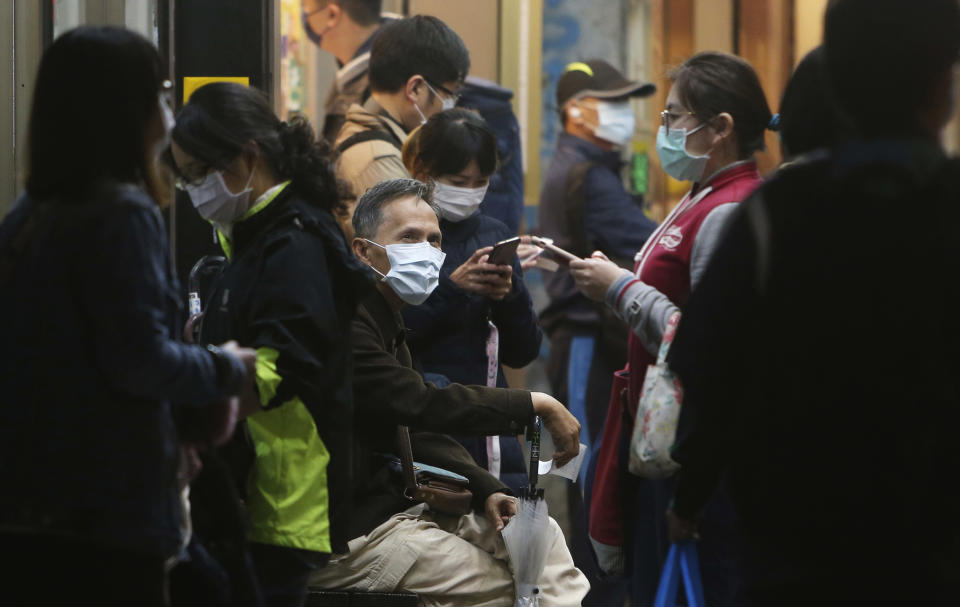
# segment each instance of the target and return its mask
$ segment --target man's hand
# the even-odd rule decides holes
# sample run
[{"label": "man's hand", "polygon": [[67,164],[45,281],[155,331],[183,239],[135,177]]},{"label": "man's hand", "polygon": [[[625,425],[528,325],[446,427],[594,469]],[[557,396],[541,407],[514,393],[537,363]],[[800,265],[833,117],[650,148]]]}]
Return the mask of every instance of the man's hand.
[{"label": "man's hand", "polygon": [[629,272],[610,261],[601,251],[595,251],[590,258],[570,262],[569,269],[578,289],[586,296],[595,301],[602,302],[609,287],[625,272]]},{"label": "man's hand", "polygon": [[501,300],[512,291],[512,267],[508,265],[497,265],[486,263],[492,248],[488,246],[477,250],[473,255],[450,275],[450,279],[463,291],[487,297],[496,300]]},{"label": "man's hand", "polygon": [[502,493],[499,492],[491,494],[486,500],[485,505],[485,514],[495,527],[497,531],[501,531],[509,520],[517,513],[516,502],[514,498]]},{"label": "man's hand", "polygon": [[545,393],[531,392],[534,411],[543,421],[544,427],[550,434],[556,449],[553,459],[557,468],[564,465],[579,454],[579,435],[581,427],[579,421],[558,401]]},{"label": "man's hand", "polygon": [[697,531],[697,523],[680,517],[671,508],[667,511],[666,515],[668,527],[668,538],[671,543],[675,543],[693,540],[699,540],[700,537]]}]

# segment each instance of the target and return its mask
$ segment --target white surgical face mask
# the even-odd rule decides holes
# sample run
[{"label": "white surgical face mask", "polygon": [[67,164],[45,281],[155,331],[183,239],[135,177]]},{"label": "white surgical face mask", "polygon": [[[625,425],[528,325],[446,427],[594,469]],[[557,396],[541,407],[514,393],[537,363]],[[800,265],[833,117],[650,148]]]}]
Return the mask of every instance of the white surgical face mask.
[{"label": "white surgical face mask", "polygon": [[635,126],[635,115],[629,103],[625,101],[616,103],[601,101],[597,102],[598,124],[594,131],[594,136],[619,146],[625,146],[632,138]]},{"label": "white surgical face mask", "polygon": [[418,305],[424,302],[438,285],[440,272],[446,254],[426,241],[412,244],[392,244],[385,246],[365,238],[369,244],[385,249],[391,268],[386,275],[370,266],[397,295],[401,300],[411,305]]},{"label": "white surgical face mask", "polygon": [[684,129],[672,128],[668,132],[665,126],[660,126],[656,142],[658,156],[663,170],[672,177],[681,181],[696,181],[701,178],[709,158],[709,153],[702,156],[692,156],[686,149],[687,138],[704,127],[705,123],[689,131]]},{"label": "white surgical face mask", "polygon": [[252,171],[243,190],[235,194],[230,191],[224,181],[221,171],[215,171],[208,174],[200,184],[196,185],[189,184],[185,186],[193,205],[201,216],[212,223],[225,233],[229,233],[231,224],[245,213],[249,208],[249,201],[252,189],[250,185],[253,174]]},{"label": "white surgical face mask", "polygon": [[453,222],[459,222],[473,215],[478,209],[488,189],[488,184],[480,188],[466,188],[435,182],[434,187],[434,201],[440,209],[440,213],[443,218]]}]

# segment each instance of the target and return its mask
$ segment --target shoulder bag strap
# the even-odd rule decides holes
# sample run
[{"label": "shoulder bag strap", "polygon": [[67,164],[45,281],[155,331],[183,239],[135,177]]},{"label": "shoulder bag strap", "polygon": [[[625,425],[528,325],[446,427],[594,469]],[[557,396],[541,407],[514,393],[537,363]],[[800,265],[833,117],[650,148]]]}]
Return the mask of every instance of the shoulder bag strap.
[{"label": "shoulder bag strap", "polygon": [[401,459],[404,482],[406,488],[412,490],[418,488],[418,484],[416,480],[410,436],[408,427],[400,424],[397,428],[397,436]]},{"label": "shoulder bag strap", "polygon": [[392,132],[376,129],[371,129],[358,132],[342,141],[337,147],[337,151],[342,154],[350,148],[361,143],[375,140],[388,142],[399,150],[402,149],[402,144]]},{"label": "shoulder bag strap", "polygon": [[597,163],[587,161],[576,165],[570,170],[565,181],[565,186],[564,190],[566,198],[565,213],[565,218],[571,241],[570,251],[581,257],[588,257],[591,253],[585,228],[584,211],[586,204],[585,179],[588,172]]}]

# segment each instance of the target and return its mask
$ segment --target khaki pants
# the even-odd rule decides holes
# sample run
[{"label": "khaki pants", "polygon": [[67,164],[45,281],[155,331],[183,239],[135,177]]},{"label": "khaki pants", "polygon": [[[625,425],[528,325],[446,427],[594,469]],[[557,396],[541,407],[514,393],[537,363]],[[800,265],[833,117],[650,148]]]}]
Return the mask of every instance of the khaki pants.
[{"label": "khaki pants", "polygon": [[[421,605],[428,607],[514,607],[515,587],[507,553],[501,536],[485,516],[474,513],[458,517],[425,511],[422,504],[396,515],[366,535],[349,541],[349,554],[333,556],[328,565],[312,574],[309,585],[329,589],[352,589],[368,591],[409,591],[419,595]],[[587,578],[574,566],[560,529],[552,518],[549,523],[553,541],[540,582],[542,607],[571,607],[580,605],[589,588]]]}]

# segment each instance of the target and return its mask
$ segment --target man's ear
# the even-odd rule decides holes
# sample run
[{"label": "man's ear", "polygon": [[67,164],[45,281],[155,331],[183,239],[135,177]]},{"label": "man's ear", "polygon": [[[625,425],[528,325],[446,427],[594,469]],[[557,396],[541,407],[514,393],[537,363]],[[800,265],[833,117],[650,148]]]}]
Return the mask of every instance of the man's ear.
[{"label": "man's ear", "polygon": [[418,74],[414,74],[405,82],[404,91],[405,97],[410,101],[417,104],[419,101],[418,97],[422,89],[426,87],[425,78]]},{"label": "man's ear", "polygon": [[368,256],[367,251],[368,243],[363,238],[355,237],[351,243],[353,254],[359,259],[370,266],[371,262]]},{"label": "man's ear", "polygon": [[328,12],[327,15],[327,30],[332,29],[337,26],[343,17],[344,12],[341,6],[336,2],[331,2],[325,7]]}]

